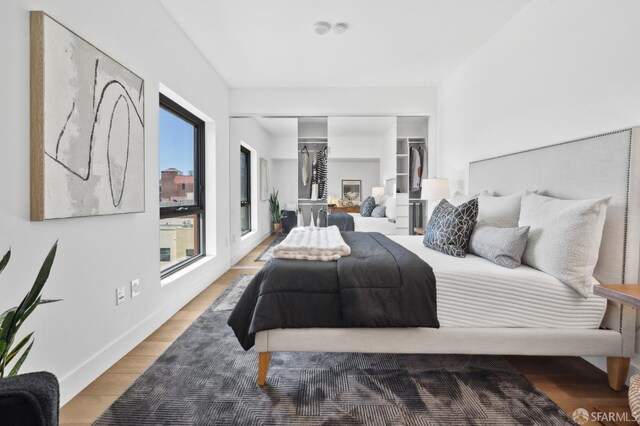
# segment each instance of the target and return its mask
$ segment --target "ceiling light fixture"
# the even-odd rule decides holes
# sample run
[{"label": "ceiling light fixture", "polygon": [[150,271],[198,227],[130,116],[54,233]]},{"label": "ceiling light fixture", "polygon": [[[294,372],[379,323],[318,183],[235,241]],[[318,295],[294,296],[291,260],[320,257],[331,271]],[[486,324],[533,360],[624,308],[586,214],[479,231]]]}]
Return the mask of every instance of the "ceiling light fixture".
[{"label": "ceiling light fixture", "polygon": [[338,35],[344,34],[347,30],[348,29],[348,25],[345,23],[337,23],[333,28],[334,33]]},{"label": "ceiling light fixture", "polygon": [[323,21],[319,21],[314,24],[314,29],[315,33],[319,35],[323,35],[329,32],[332,26],[328,23]]}]

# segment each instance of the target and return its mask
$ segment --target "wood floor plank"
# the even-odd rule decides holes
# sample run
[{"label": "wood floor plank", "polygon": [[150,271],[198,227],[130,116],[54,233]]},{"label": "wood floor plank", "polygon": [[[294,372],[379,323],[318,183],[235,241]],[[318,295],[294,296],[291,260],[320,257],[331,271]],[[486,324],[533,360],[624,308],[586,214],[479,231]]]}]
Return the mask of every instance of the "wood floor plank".
[{"label": "wood floor plank", "polygon": [[77,424],[87,425],[91,424],[116,400],[118,396],[90,396],[78,395],[60,409],[60,424],[66,425]]},{"label": "wood floor plank", "polygon": [[[241,275],[257,273],[264,263],[254,261],[269,245],[275,237],[271,236],[263,242],[184,307],[141,343],[63,407],[60,414],[61,424],[68,425],[76,424],[83,425],[91,424],[138,377],[180,336],[223,291]],[[579,357],[508,356],[504,357],[535,386],[571,416],[576,408],[584,408],[591,412],[599,410],[603,412],[611,411],[624,412],[628,409],[627,391],[616,392],[609,388],[606,374]],[[619,423],[604,423],[613,425]]]}]

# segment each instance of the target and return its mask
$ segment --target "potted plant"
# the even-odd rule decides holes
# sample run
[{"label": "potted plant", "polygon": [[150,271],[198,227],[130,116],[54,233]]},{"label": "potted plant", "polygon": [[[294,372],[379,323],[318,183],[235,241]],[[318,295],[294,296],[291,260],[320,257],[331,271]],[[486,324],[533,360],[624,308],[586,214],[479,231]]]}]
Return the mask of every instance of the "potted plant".
[{"label": "potted plant", "polygon": [[[12,425],[15,420],[29,423],[29,419],[44,418],[46,424],[57,424],[59,404],[59,387],[57,379],[52,373],[40,372],[17,375],[20,369],[29,354],[34,343],[33,332],[28,334],[15,343],[15,339],[21,326],[39,305],[60,301],[58,300],[43,299],[41,295],[42,290],[49,276],[51,268],[55,258],[57,247],[57,241],[49,252],[37,275],[34,283],[19,305],[8,309],[0,314],[0,418]],[[6,268],[11,256],[10,248],[0,262],[0,273]],[[21,396],[15,396],[18,390]]]},{"label": "potted plant", "polygon": [[274,233],[279,233],[281,227],[280,218],[281,220],[280,213],[280,208],[278,198],[278,192],[274,189],[269,198],[271,221],[272,221],[273,229]]}]

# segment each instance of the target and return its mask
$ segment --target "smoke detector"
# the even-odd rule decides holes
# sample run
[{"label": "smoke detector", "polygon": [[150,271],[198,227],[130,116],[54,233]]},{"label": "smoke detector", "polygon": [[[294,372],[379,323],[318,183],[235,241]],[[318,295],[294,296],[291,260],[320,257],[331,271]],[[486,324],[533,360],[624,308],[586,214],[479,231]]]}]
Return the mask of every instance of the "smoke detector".
[{"label": "smoke detector", "polygon": [[347,31],[348,27],[349,26],[345,23],[338,23],[334,25],[333,30],[335,34],[339,35],[343,34]]},{"label": "smoke detector", "polygon": [[331,25],[327,22],[321,21],[314,23],[314,32],[319,35],[323,35],[329,32],[331,28]]}]

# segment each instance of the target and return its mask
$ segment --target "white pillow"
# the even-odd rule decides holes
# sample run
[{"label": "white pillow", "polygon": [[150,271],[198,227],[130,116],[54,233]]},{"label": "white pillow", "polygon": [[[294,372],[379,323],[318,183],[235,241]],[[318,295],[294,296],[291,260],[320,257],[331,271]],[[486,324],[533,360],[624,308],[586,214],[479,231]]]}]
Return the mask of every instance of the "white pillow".
[{"label": "white pillow", "polygon": [[505,196],[492,196],[487,191],[483,191],[478,197],[479,205],[478,221],[483,221],[495,227],[510,228],[518,227],[521,205],[522,193],[518,193]]},{"label": "white pillow", "polygon": [[385,205],[386,209],[385,213],[387,218],[394,219],[396,218],[396,200],[395,198],[390,196],[386,201]]},{"label": "white pillow", "polygon": [[530,226],[527,243],[522,259],[523,263],[550,274],[574,289],[585,298],[592,293],[594,283],[593,274],[598,257],[607,208],[610,198],[582,200],[564,200],[540,195],[526,191],[522,197],[519,226]]},{"label": "white pillow", "polygon": [[453,195],[449,201],[452,205],[457,206],[458,206],[467,202],[473,199],[478,198],[479,194],[466,195],[458,191],[456,191]]},{"label": "white pillow", "polygon": [[387,201],[390,197],[389,194],[384,194],[378,199],[376,199],[376,204],[379,206],[386,206]]}]

